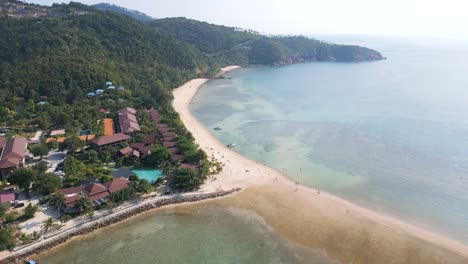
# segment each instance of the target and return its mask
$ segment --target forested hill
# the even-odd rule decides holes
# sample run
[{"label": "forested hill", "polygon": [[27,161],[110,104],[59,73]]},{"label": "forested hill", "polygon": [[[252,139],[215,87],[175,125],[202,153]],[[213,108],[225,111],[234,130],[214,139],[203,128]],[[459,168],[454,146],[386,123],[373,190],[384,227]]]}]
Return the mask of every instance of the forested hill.
[{"label": "forested hill", "polygon": [[99,3],[91,6],[99,10],[116,12],[121,14],[126,15],[135,19],[143,22],[148,21],[154,20],[155,19],[143,13],[136,10],[132,10],[118,6],[113,4],[105,3]]},{"label": "forested hill", "polygon": [[[0,17],[0,103],[7,98],[23,97],[27,100],[32,99],[37,102],[40,96],[47,96],[51,104],[63,104],[84,100],[87,93],[103,87],[107,80],[126,86],[126,93],[131,93],[132,97],[141,98],[145,105],[153,105],[155,99],[162,103],[170,100],[169,90],[192,78],[214,70],[217,65],[208,57],[195,48],[132,18],[110,12],[104,12],[93,9],[89,12],[83,9],[82,14],[57,17],[52,15],[42,18]],[[76,2],[61,6],[67,10]],[[19,13],[14,10],[8,12]]]},{"label": "forested hill", "polygon": [[354,62],[380,60],[385,58],[379,52],[366,48],[357,46],[332,44],[300,36],[277,36],[273,37],[265,36],[253,31],[243,30],[236,28],[216,25],[184,18],[167,18],[150,21],[149,24],[154,27],[192,45],[215,58],[225,64],[239,64],[243,65],[252,64],[275,64],[282,65],[308,61],[325,61]]}]

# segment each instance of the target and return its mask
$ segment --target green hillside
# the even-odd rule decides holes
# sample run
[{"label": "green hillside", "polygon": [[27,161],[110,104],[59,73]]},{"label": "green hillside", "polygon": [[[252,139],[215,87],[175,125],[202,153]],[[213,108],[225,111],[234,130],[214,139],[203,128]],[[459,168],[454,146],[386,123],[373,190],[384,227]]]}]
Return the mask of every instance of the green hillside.
[{"label": "green hillside", "polygon": [[367,48],[356,46],[331,44],[317,40],[299,36],[286,37],[278,36],[271,37],[262,35],[257,32],[230,27],[216,25],[184,18],[167,18],[165,19],[154,20],[148,23],[159,30],[172,35],[177,38],[190,44],[219,61],[224,65],[233,64],[240,64],[244,65],[251,64],[284,65],[308,61],[328,61],[351,62],[379,60],[384,59],[379,52]]},{"label": "green hillside", "polygon": [[148,98],[148,94],[157,96],[164,101],[169,98],[160,98],[170,88],[175,87],[189,79],[212,70],[213,61],[194,48],[129,17],[108,12],[95,11],[83,15],[33,19],[0,18],[0,87],[3,99],[15,96],[24,96],[26,100],[37,99],[41,96],[48,96],[51,103],[55,104],[72,103],[83,99],[86,93],[100,88],[109,80],[129,88],[135,97]]}]

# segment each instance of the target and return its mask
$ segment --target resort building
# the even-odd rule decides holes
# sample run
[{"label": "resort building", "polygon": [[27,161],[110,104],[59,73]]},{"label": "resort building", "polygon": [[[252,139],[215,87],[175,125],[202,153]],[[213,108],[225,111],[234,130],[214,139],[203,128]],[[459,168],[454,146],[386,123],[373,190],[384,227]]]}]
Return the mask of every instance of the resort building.
[{"label": "resort building", "polygon": [[119,191],[129,187],[130,181],[124,178],[119,178],[109,182],[102,184],[93,182],[75,187],[61,189],[57,190],[65,196],[65,207],[64,212],[76,212],[75,205],[81,196],[85,196],[92,202],[93,206],[97,206],[105,203],[105,199],[111,194]]},{"label": "resort building", "polygon": [[121,133],[128,134],[132,134],[141,130],[136,117],[136,110],[132,108],[127,107],[122,109],[118,110],[118,115]]},{"label": "resort building", "polygon": [[148,110],[149,116],[150,114],[150,119],[156,124],[158,124],[161,120],[161,119],[160,115],[158,111],[153,109],[149,109],[151,110]]},{"label": "resort building", "polygon": [[122,133],[118,133],[110,136],[105,136],[97,138],[94,138],[94,139],[90,141],[95,148],[101,153],[105,148],[118,145],[124,142],[127,142],[130,138],[131,137],[127,135]]},{"label": "resort building", "polygon": [[24,166],[26,154],[27,154],[27,139],[23,137],[15,137],[7,142],[4,146],[1,153],[0,158],[0,174],[3,178],[9,173],[15,169]]}]

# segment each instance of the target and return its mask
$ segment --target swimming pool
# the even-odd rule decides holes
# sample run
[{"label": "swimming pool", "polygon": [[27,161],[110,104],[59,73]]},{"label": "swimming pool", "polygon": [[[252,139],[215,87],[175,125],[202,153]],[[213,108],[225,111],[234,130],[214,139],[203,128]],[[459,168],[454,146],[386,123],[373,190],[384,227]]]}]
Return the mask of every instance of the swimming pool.
[{"label": "swimming pool", "polygon": [[161,170],[153,169],[133,169],[132,171],[141,179],[146,179],[150,182],[154,182],[159,178],[163,177],[163,174]]}]

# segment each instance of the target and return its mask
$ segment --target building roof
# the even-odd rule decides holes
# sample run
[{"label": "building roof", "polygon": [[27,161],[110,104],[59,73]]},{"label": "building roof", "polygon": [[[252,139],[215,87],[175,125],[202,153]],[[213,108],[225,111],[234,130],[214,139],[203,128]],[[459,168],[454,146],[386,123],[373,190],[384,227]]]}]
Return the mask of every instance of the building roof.
[{"label": "building roof", "polygon": [[163,146],[167,148],[174,147],[176,146],[176,142],[163,142]]},{"label": "building roof", "polygon": [[79,194],[74,194],[70,196],[66,196],[65,198],[65,202],[64,202],[66,207],[69,208],[74,207],[75,203],[75,202],[79,200],[81,195]]},{"label": "building roof", "polygon": [[117,178],[128,178],[136,174],[132,171],[128,169],[119,169],[121,170],[114,171],[110,173],[111,176]]},{"label": "building roof", "polygon": [[100,94],[104,93],[104,90],[102,89],[97,89],[96,92],[96,94]]},{"label": "building roof", "polygon": [[156,138],[156,134],[153,133],[145,135],[145,138],[143,139],[143,143],[147,145],[149,144],[153,144]]},{"label": "building roof", "polygon": [[72,187],[59,189],[58,191],[66,196],[80,193],[81,192],[84,190],[84,186],[82,185],[83,186]]},{"label": "building roof", "polygon": [[115,90],[115,86],[112,85],[107,88],[108,89]]},{"label": "building roof", "polygon": [[95,138],[96,136],[93,134],[91,134],[87,136],[87,140],[91,140]]},{"label": "building roof", "polygon": [[114,134],[115,134],[114,125],[113,119],[109,118],[105,118],[103,119],[104,131],[104,136],[110,136]]},{"label": "building roof", "polygon": [[149,111],[148,109],[149,116],[150,114],[150,119],[155,123],[159,123],[160,121],[160,115],[158,111],[154,109],[150,109]]},{"label": "building roof", "polygon": [[127,155],[131,153],[133,150],[131,147],[126,147],[124,148],[119,150],[119,153],[123,155]]},{"label": "building roof", "polygon": [[1,169],[14,168],[18,167],[20,163],[20,159],[16,158],[8,158],[6,159],[0,160],[0,167]]},{"label": "building roof", "polygon": [[45,142],[45,143],[49,143],[56,140],[55,138],[47,138]]},{"label": "building roof", "polygon": [[157,128],[158,132],[162,133],[169,132],[170,132],[169,128],[167,127],[161,127]]},{"label": "building roof", "polygon": [[166,142],[170,142],[173,141],[174,137],[163,137],[162,141]]},{"label": "building roof", "polygon": [[110,86],[111,84],[112,86],[112,82],[108,81],[107,83],[106,81],[106,85]]},{"label": "building roof", "polygon": [[81,135],[80,137],[79,135],[79,139],[83,141],[86,141],[87,139],[87,135]]},{"label": "building roof", "polygon": [[126,135],[122,133],[118,133],[110,136],[105,136],[97,138],[94,138],[91,142],[99,146],[102,146],[119,142],[124,141],[130,139],[130,136]]},{"label": "building roof", "polygon": [[92,202],[97,200],[102,199],[110,195],[110,194],[107,190],[107,189],[104,191],[100,192],[93,195],[89,195],[87,196],[90,201]]},{"label": "building roof", "polygon": [[0,192],[0,203],[5,203],[10,202],[15,200],[15,197],[13,188],[9,188],[11,189],[7,189]]},{"label": "building roof", "polygon": [[103,185],[98,183],[92,183],[88,185],[84,188],[84,192],[88,195],[86,196],[92,196],[98,194],[102,192],[104,192],[108,189]]},{"label": "building roof", "polygon": [[163,137],[176,137],[177,136],[175,132],[164,132],[162,133]]},{"label": "building roof", "polygon": [[136,115],[137,112],[136,111],[134,108],[126,107],[121,109],[118,112],[119,115],[129,113],[135,115]]},{"label": "building roof", "polygon": [[67,137],[59,137],[58,139],[57,137],[57,142],[60,143],[61,143],[65,142],[66,138]]},{"label": "building roof", "polygon": [[136,132],[141,130],[139,124],[135,122],[127,122],[125,123],[121,123],[121,132],[126,133],[126,134]]},{"label": "building roof", "polygon": [[127,188],[130,183],[130,181],[126,179],[122,178],[118,178],[110,182],[105,183],[104,185],[106,186],[109,193],[114,193],[126,188]]},{"label": "building roof", "polygon": [[166,128],[169,126],[166,124],[156,124],[156,128]]},{"label": "building roof", "polygon": [[88,94],[87,92],[87,97],[93,97],[97,95],[93,92],[89,92]]},{"label": "building roof", "polygon": [[4,145],[0,160],[5,160],[13,158],[22,160],[26,155],[26,153],[27,139],[23,137],[16,137],[10,140]]},{"label": "building roof", "polygon": [[50,132],[50,136],[52,136],[65,135],[66,133],[65,129],[62,129],[58,130],[54,130]]},{"label": "building roof", "polygon": [[123,113],[125,114],[120,114],[119,117],[119,121],[120,123],[131,122],[137,122],[137,119],[135,115],[131,113]]},{"label": "building roof", "polygon": [[132,155],[138,158],[140,157],[140,152],[136,150],[133,150],[132,153]]}]

